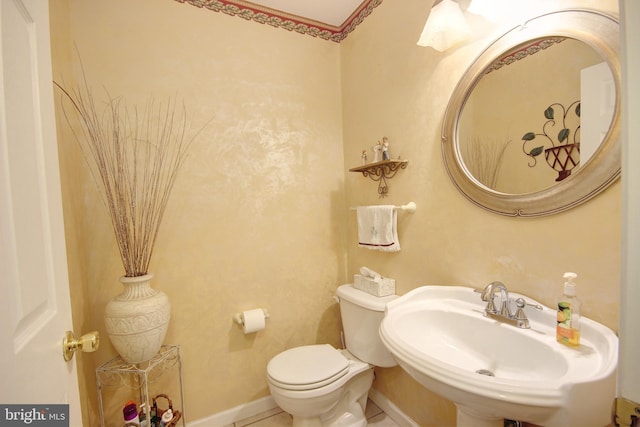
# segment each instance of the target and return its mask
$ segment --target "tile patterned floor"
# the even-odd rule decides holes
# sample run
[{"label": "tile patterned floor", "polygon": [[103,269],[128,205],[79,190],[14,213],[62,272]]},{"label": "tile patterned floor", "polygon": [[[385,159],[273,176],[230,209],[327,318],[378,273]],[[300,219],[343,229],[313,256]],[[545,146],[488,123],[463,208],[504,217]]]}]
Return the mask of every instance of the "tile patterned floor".
[{"label": "tile patterned floor", "polygon": [[[278,408],[266,412],[237,422],[226,427],[288,427],[292,426],[292,419],[290,415]],[[392,420],[378,407],[370,400],[368,400],[365,414],[368,421],[368,426],[377,427],[398,427],[398,425]]]}]

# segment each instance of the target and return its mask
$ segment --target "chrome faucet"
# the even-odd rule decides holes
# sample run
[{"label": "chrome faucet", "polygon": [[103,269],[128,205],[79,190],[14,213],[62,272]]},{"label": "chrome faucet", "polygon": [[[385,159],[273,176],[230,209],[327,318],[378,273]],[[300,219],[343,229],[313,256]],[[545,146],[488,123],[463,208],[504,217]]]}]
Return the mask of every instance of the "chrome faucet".
[{"label": "chrome faucet", "polygon": [[[487,302],[485,313],[498,314],[504,317],[512,317],[509,308],[509,299],[507,287],[501,282],[495,281],[488,284],[481,293],[481,300]],[[497,310],[494,301],[496,292],[500,292],[500,311]]]},{"label": "chrome faucet", "polygon": [[[524,306],[528,305],[538,310],[542,310],[542,306],[526,302],[523,298],[517,298],[515,301],[517,309],[514,315],[509,308],[510,302],[508,290],[502,282],[496,281],[490,283],[481,291],[477,290],[481,295],[481,300],[488,303],[484,311],[484,316],[492,318],[496,320],[510,324],[519,328],[530,328],[530,323],[524,310]],[[494,300],[497,292],[500,292],[500,310],[497,309]]]}]

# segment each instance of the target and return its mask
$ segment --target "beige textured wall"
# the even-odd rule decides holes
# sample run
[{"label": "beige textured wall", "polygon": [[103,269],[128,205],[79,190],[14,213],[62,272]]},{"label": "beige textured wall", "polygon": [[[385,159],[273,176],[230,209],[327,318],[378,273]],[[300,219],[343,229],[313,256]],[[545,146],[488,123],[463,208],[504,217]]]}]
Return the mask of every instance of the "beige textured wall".
[{"label": "beige textured wall", "polygon": [[[576,270],[586,315],[616,329],[618,318],[620,246],[620,183],[581,207],[548,218],[516,219],[489,214],[469,203],[452,185],[442,165],[439,134],[447,101],[460,75],[483,47],[483,39],[443,54],[414,45],[432,2],[420,0],[385,1],[340,45],[166,0],[67,0],[51,2],[55,78],[71,83],[80,75],[73,44],[79,48],[87,75],[99,94],[102,86],[133,101],[180,94],[197,129],[213,117],[196,144],[176,184],[151,267],[157,287],[170,294],[173,317],[166,342],[182,344],[185,390],[190,421],[266,396],[265,366],[270,357],[286,348],[320,341],[338,345],[339,315],[330,298],[336,287],[365,264],[396,280],[399,294],[424,284],[458,284],[480,287],[492,280],[502,280],[511,288],[551,306],[560,290],[562,272]],[[75,327],[103,331],[102,315],[105,303],[121,289],[117,281],[122,272],[110,227],[89,177],[82,174],[83,164],[59,117],[61,162]],[[419,206],[415,215],[401,214],[399,222],[402,251],[392,255],[357,248],[355,215],[347,210],[348,206],[383,203],[404,204],[411,199]],[[454,423],[454,405],[424,390],[398,368],[379,370],[375,386],[421,425],[445,425]],[[390,181],[390,198],[379,201],[374,183],[346,169],[360,164],[360,152],[386,135],[391,141],[391,156],[409,159],[409,166]],[[106,338],[99,353],[84,356],[79,380],[83,389],[85,425],[95,425],[96,401],[92,369],[115,355]],[[235,311],[260,306],[270,309],[272,316],[265,332],[244,337],[230,320]],[[615,10],[616,0],[574,0],[570,3]]]},{"label": "beige textured wall", "polygon": [[[390,196],[383,200],[377,199],[375,184],[353,172],[346,177],[347,202],[351,206],[383,203],[402,204],[414,199],[418,208],[415,214],[399,214],[400,252],[391,254],[357,248],[356,215],[350,216],[347,245],[350,277],[363,264],[395,280],[400,294],[425,284],[465,285],[479,288],[494,280],[503,281],[509,288],[552,306],[562,289],[562,273],[573,270],[579,274],[579,292],[584,304],[584,315],[617,329],[620,270],[620,182],[590,202],[562,214],[536,219],[508,218],[486,212],[467,201],[454,187],[444,169],[440,146],[440,129],[447,102],[458,80],[488,41],[481,39],[444,53],[416,46],[416,41],[428,14],[431,3],[420,0],[404,0],[401,7],[394,1],[385,1],[342,45],[343,94],[345,161],[348,167],[359,164],[361,150],[370,147],[385,134],[390,139],[392,157],[401,156],[409,161],[408,167],[390,181]],[[455,424],[455,409],[452,404],[422,389],[399,368],[379,369],[375,386],[422,426],[451,425]],[[616,10],[616,1],[580,1],[552,2],[559,5],[579,4]]]},{"label": "beige textured wall", "polygon": [[[88,251],[83,233],[87,219],[84,209],[83,184],[87,178],[80,151],[76,145],[58,143],[65,228],[65,237],[67,248],[68,265],[73,322],[73,329],[76,334],[85,333],[99,328],[91,318],[92,304],[87,300],[91,297],[87,286],[87,261]],[[52,64],[54,76],[71,75],[71,42],[69,28],[69,0],[55,0],[55,7],[50,3]],[[83,420],[83,425],[91,425],[89,414],[97,412],[97,402],[95,390],[95,358],[90,357],[77,357],[78,374]],[[69,127],[61,124],[66,122],[59,108],[56,108],[57,136],[59,142],[72,138]]]},{"label": "beige textured wall", "polygon": [[[266,364],[272,356],[290,347],[325,341],[339,346],[339,314],[331,295],[345,279],[345,242],[346,227],[339,57],[339,45],[169,0],[109,0],[71,0],[60,3],[51,1],[56,79],[71,86],[80,73],[74,43],[78,48],[87,76],[99,100],[103,98],[102,87],[133,102],[145,101],[149,93],[159,101],[176,94],[183,99],[195,130],[206,124],[180,173],[162,225],[150,271],[155,275],[154,286],[168,294],[172,304],[172,317],[166,342],[180,344],[182,349],[185,392],[189,420],[195,420],[268,395]],[[75,325],[105,333],[102,319],[105,303],[122,289],[117,279],[123,272],[108,220],[90,179],[82,174],[83,164],[72,139],[64,134],[67,124],[59,117],[67,228],[72,275]],[[92,377],[94,368],[116,355],[105,335],[100,352],[80,356],[87,365],[80,375],[89,425],[95,425],[96,396]],[[265,331],[245,336],[231,320],[235,311],[264,306],[272,314]]]}]

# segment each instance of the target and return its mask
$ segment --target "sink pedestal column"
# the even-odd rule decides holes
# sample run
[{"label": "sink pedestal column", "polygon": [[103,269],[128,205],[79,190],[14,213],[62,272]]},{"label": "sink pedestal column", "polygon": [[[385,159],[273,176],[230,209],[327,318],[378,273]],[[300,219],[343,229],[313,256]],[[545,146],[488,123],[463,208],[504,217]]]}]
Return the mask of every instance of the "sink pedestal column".
[{"label": "sink pedestal column", "polygon": [[463,409],[456,405],[457,412],[457,416],[456,427],[504,427],[504,418],[488,418],[484,416],[478,414],[468,408]]}]

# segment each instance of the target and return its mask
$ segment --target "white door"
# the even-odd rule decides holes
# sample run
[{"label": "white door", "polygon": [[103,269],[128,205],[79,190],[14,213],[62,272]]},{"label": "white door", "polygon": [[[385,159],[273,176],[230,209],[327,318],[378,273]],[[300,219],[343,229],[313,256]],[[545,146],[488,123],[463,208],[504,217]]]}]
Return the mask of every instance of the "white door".
[{"label": "white door", "polygon": [[[75,361],[65,362],[62,355],[62,339],[66,330],[72,330],[55,125],[50,50],[48,0],[0,0],[0,305],[0,404],[69,404],[69,426],[82,425]],[[0,412],[0,425],[4,418]]]},{"label": "white door", "polygon": [[618,395],[639,405],[630,414],[637,416],[640,412],[640,331],[640,312],[638,305],[640,298],[640,172],[639,164],[640,160],[640,123],[638,119],[640,115],[640,51],[637,44],[640,39],[640,29],[637,24],[640,19],[640,3],[636,0],[620,0],[622,47],[623,102],[622,107],[622,141],[623,145],[622,168],[623,198],[622,280],[620,326],[620,360],[618,378]]},{"label": "white door", "polygon": [[580,156],[580,165],[584,166],[600,145],[609,130],[615,109],[616,101],[615,83],[610,69],[606,61],[581,70],[581,85]]}]

